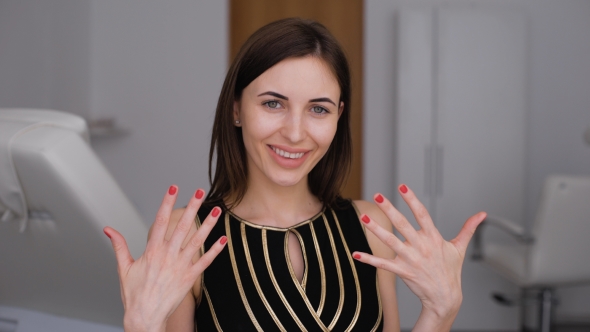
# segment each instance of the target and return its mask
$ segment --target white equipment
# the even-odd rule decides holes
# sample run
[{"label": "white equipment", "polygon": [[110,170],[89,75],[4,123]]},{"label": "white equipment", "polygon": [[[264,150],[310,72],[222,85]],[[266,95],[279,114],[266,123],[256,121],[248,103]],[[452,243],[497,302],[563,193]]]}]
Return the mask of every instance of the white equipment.
[{"label": "white equipment", "polygon": [[[558,286],[585,284],[590,283],[590,240],[590,176],[575,176],[555,175],[546,178],[536,219],[530,236],[526,234],[524,228],[508,220],[495,217],[488,217],[476,232],[474,239],[474,249],[473,258],[485,262],[505,277],[520,287],[525,295],[533,291],[538,291],[540,302],[539,326],[541,332],[550,332],[553,307],[555,300],[553,291]],[[482,241],[483,229],[489,225],[497,227],[513,236],[517,241],[513,245],[486,243]]]},{"label": "white equipment", "polygon": [[34,316],[39,325],[49,316],[44,331],[58,330],[60,326],[87,326],[89,331],[111,331],[120,330],[123,314],[115,257],[110,241],[101,230],[106,226],[112,226],[124,235],[134,257],[138,257],[145,249],[148,227],[105,167],[90,147],[88,129],[84,119],[71,114],[48,110],[0,109],[0,320],[0,325],[11,325],[18,332],[31,331],[22,320]]}]

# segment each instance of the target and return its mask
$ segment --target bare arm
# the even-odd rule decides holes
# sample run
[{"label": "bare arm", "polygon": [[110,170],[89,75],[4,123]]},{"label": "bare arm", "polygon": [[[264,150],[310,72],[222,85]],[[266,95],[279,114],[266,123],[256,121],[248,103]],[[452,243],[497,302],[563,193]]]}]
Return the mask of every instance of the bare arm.
[{"label": "bare arm", "polygon": [[[377,272],[379,283],[379,290],[383,311],[383,331],[400,332],[399,314],[396,292],[396,274],[383,269],[378,269]],[[364,214],[373,216],[374,220],[382,227],[392,232],[393,230],[390,222],[386,215],[378,208],[376,204],[359,200],[354,202],[360,215]],[[371,250],[375,256],[391,259],[395,259],[395,252],[381,241],[371,232],[367,231],[366,236],[370,246]],[[362,222],[363,227],[365,226]]]}]

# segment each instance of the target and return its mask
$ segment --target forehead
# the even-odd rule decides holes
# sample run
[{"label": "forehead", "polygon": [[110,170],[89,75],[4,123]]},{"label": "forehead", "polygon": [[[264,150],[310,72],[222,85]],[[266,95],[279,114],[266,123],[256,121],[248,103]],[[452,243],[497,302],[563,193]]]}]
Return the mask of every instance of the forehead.
[{"label": "forehead", "polygon": [[299,97],[309,99],[320,97],[330,97],[338,100],[340,95],[340,88],[337,79],[327,63],[323,60],[316,57],[308,56],[307,57],[289,58],[281,61],[267,70],[248,85],[243,92],[256,95],[267,91],[271,91],[283,94],[290,99]]}]

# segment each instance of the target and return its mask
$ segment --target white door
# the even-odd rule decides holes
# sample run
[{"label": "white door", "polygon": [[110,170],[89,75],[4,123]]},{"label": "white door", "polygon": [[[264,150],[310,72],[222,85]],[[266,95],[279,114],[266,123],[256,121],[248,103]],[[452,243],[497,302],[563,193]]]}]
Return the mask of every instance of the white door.
[{"label": "white door", "polygon": [[[398,104],[397,181],[407,183],[415,190],[428,207],[439,230],[446,239],[453,239],[469,216],[482,210],[521,222],[524,212],[525,162],[526,58],[526,22],[521,14],[502,10],[449,8],[404,9],[399,14]],[[491,291],[516,292],[516,288],[484,266],[466,260],[463,272],[463,306],[453,328],[460,329],[517,329],[518,309],[499,306],[490,299]],[[419,302],[401,282],[398,288],[402,327],[412,326],[420,310]],[[399,198],[396,203],[407,216],[412,216]]]}]

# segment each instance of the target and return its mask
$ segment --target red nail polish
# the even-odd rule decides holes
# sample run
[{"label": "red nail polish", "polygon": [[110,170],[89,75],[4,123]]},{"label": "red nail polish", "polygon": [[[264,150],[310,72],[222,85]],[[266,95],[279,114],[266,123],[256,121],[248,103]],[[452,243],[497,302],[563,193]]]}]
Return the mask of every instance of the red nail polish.
[{"label": "red nail polish", "polygon": [[375,197],[375,201],[378,203],[383,203],[384,199],[382,195],[380,194],[379,194]]},{"label": "red nail polish", "polygon": [[176,193],[177,189],[175,186],[170,186],[169,191],[168,190],[169,195],[174,195]]},{"label": "red nail polish", "polygon": [[204,193],[201,189],[198,189],[195,194],[195,196],[197,199],[201,199],[203,197]]},{"label": "red nail polish", "polygon": [[399,189],[400,189],[401,192],[405,194],[405,192],[406,194],[408,190],[406,186],[407,185],[401,185]]},{"label": "red nail polish", "polygon": [[223,245],[225,245],[227,241],[227,237],[226,236],[222,236],[220,240],[220,243]]},{"label": "red nail polish", "polygon": [[212,216],[215,217],[216,217],[220,214],[221,210],[219,207],[215,207],[212,212]]},{"label": "red nail polish", "polygon": [[357,260],[361,258],[361,255],[357,253],[355,253],[354,255],[353,253],[353,258],[357,259]]},{"label": "red nail polish", "polygon": [[107,230],[103,230],[106,236],[110,239],[112,237],[105,231]]},{"label": "red nail polish", "polygon": [[363,215],[361,219],[365,224],[368,224],[370,222],[370,218],[366,215]]}]

